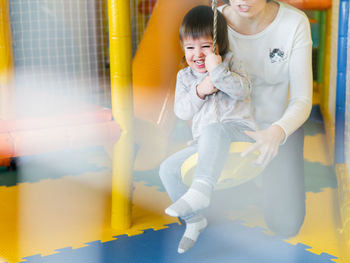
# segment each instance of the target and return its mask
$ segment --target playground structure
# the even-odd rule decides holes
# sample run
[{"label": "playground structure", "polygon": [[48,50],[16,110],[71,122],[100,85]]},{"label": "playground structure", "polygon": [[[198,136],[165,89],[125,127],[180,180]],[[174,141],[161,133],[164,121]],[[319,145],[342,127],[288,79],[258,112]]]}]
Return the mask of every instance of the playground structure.
[{"label": "playground structure", "polygon": [[[152,13],[142,38],[136,38],[137,51],[132,62],[132,41],[129,13],[136,14],[139,10],[131,9],[128,1],[108,1],[109,47],[110,55],[103,54],[101,58],[103,62],[109,57],[110,72],[103,63],[97,63],[103,69],[102,73],[98,72],[98,77],[107,82],[106,74],[110,73],[111,90],[111,111],[96,104],[90,112],[99,119],[87,117],[84,122],[81,114],[87,114],[86,108],[82,105],[76,114],[69,114],[69,120],[63,116],[53,119],[14,120],[9,105],[12,94],[11,88],[16,79],[16,66],[21,65],[20,52],[14,49],[10,41],[17,41],[20,37],[10,30],[10,23],[15,30],[12,18],[16,18],[15,14],[7,11],[16,9],[17,1],[11,2],[0,0],[1,15],[0,20],[1,34],[0,53],[0,88],[1,107],[0,116],[2,120],[0,126],[0,158],[5,165],[11,157],[29,154],[38,154],[47,151],[55,151],[71,146],[72,140],[84,139],[80,136],[72,137],[67,141],[67,136],[56,130],[60,127],[68,127],[72,134],[80,135],[92,129],[98,128],[99,137],[88,137],[74,147],[97,145],[120,140],[115,147],[115,156],[125,156],[123,160],[114,160],[112,223],[113,227],[126,228],[130,226],[130,201],[132,180],[131,173],[133,150],[133,138],[139,147],[134,165],[135,169],[153,169],[167,154],[167,142],[175,121],[172,111],[173,94],[176,74],[182,54],[178,41],[178,29],[182,16],[190,7],[200,4],[209,4],[204,0],[158,0],[155,5],[153,1],[145,13]],[[331,156],[334,162],[338,178],[340,206],[344,233],[350,237],[350,192],[348,169],[350,164],[349,145],[349,109],[347,100],[349,92],[350,66],[348,50],[349,1],[317,1],[285,0],[290,4],[305,10],[317,10],[315,14],[316,20],[319,25],[319,33],[318,61],[316,87],[320,94],[320,104],[325,123]],[[105,44],[100,50],[107,50],[104,30],[100,28],[101,32],[88,32],[88,34],[100,34],[101,42]],[[37,139],[45,138],[44,129],[50,135],[54,130],[58,137],[50,138],[49,142],[41,142]],[[139,35],[146,25],[140,26],[140,21],[146,22],[142,15],[132,20],[137,24]],[[109,99],[109,86],[103,86],[104,101]],[[106,28],[106,13],[101,12],[102,19],[98,20]],[[95,2],[100,5],[101,10],[108,4],[105,0]],[[22,150],[21,143],[33,144]],[[140,1],[131,5],[140,9]],[[94,6],[84,6],[85,10],[90,10]],[[153,136],[145,138],[143,134],[152,134]],[[86,49],[91,51],[91,46],[87,45]],[[137,121],[131,121],[134,114]],[[38,149],[35,145],[45,145]],[[55,8],[53,4],[46,8]],[[80,41],[77,45],[86,45]],[[76,66],[76,60],[70,63]],[[83,8],[82,4],[75,7]],[[43,127],[43,122],[49,126]],[[131,93],[131,80],[133,89]],[[112,119],[112,114],[117,122]],[[57,41],[56,44],[64,44]]]}]

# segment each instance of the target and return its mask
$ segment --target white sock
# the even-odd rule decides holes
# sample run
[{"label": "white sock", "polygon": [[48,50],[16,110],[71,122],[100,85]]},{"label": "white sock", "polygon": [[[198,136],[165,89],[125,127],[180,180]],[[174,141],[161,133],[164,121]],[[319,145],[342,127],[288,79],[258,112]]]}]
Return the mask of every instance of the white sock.
[{"label": "white sock", "polygon": [[186,229],[182,238],[180,241],[178,248],[178,253],[183,253],[185,252],[194,246],[197,240],[199,235],[207,226],[207,221],[205,217],[199,214],[198,214],[193,217],[187,220],[185,220],[186,224]]},{"label": "white sock", "polygon": [[188,191],[179,199],[165,210],[165,213],[171,216],[176,217],[183,217],[188,215],[201,209],[208,207],[210,203],[210,199],[213,188],[208,182],[201,180],[194,180],[194,181]]}]

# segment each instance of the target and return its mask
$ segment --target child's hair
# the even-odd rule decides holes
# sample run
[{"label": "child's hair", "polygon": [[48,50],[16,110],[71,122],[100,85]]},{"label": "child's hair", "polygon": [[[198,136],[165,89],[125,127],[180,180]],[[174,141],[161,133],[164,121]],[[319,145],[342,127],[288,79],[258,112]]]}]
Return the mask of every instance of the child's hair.
[{"label": "child's hair", "polygon": [[[209,36],[213,38],[213,27],[214,13],[212,9],[208,6],[201,5],[193,8],[186,14],[183,20],[179,30],[179,36],[182,45],[184,39],[187,38],[197,39],[201,37],[205,37]],[[226,54],[229,49],[229,45],[227,29],[227,24],[225,18],[218,10],[217,15],[217,41],[219,54],[222,56]]]}]

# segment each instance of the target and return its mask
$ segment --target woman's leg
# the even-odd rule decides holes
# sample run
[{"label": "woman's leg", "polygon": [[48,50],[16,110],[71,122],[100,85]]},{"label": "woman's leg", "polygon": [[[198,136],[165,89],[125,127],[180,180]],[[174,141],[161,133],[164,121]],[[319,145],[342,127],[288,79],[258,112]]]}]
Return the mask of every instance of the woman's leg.
[{"label": "woman's leg", "polygon": [[304,138],[302,127],[290,136],[285,144],[280,146],[279,152],[275,159],[266,167],[263,173],[263,207],[266,224],[275,233],[286,237],[293,236],[297,234],[304,220],[305,212],[304,168],[303,150]]}]

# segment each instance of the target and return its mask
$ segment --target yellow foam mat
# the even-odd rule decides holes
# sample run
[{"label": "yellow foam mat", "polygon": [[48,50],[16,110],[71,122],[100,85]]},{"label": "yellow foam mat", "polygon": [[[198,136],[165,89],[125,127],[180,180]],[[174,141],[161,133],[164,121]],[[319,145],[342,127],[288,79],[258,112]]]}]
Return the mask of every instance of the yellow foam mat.
[{"label": "yellow foam mat", "polygon": [[[339,211],[336,198],[337,193],[337,189],[327,188],[322,192],[317,193],[309,192],[306,193],[306,215],[304,223],[298,235],[284,241],[294,244],[301,243],[310,247],[309,251],[316,254],[327,253],[339,258],[333,261],[346,263],[350,262],[350,258],[339,230]],[[262,214],[257,207],[251,207],[240,214],[231,212],[229,218],[233,220],[240,219],[244,221],[247,226],[251,227],[258,226],[264,228],[268,234],[272,234],[267,228],[264,222]]]},{"label": "yellow foam mat", "polygon": [[[47,255],[55,253],[56,249],[67,247],[77,248],[85,246],[87,242],[99,240],[103,242],[115,239],[113,236],[125,234],[131,235],[140,234],[145,229],[160,229],[165,228],[167,224],[178,222],[175,218],[169,217],[164,214],[164,209],[171,204],[166,193],[159,192],[155,187],[147,187],[140,183],[136,183],[133,198],[133,227],[125,231],[114,230],[110,228],[111,188],[111,176],[107,172],[91,173],[78,176],[68,176],[55,180],[44,180],[37,183],[24,183],[11,187],[0,187],[0,202],[1,206],[0,227],[0,262],[18,262],[21,258],[38,254]],[[156,199],[157,205],[153,205]]]},{"label": "yellow foam mat", "polygon": [[332,165],[332,161],[330,157],[329,156],[329,152],[327,148],[327,143],[325,134],[320,133],[313,136],[305,136],[304,143],[304,159],[310,162],[318,162],[324,165],[328,166]]}]

